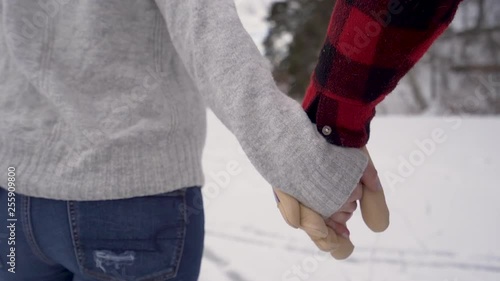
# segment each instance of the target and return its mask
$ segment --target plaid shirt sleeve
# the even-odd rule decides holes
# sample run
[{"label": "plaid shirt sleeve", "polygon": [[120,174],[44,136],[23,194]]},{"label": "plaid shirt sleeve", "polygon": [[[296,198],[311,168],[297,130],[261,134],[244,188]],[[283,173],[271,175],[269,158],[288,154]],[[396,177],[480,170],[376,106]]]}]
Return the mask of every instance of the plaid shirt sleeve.
[{"label": "plaid shirt sleeve", "polygon": [[425,53],[434,41],[450,24],[461,0],[337,0],[328,29],[326,41],[322,49],[318,63],[313,74],[302,105],[310,118],[329,142],[337,145],[351,147],[362,147],[368,142],[370,128],[370,122],[375,114],[375,106],[383,100],[396,86],[399,81]]}]

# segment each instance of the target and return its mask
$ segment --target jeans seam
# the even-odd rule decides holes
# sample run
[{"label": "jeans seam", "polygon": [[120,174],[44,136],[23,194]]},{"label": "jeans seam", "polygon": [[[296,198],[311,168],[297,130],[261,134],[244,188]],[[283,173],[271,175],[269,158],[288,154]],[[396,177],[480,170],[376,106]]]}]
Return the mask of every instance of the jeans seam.
[{"label": "jeans seam", "polygon": [[[70,229],[76,262],[81,274],[90,274],[82,265],[82,254],[79,237],[77,229],[76,218],[76,209],[75,202],[71,201],[68,201],[67,204],[68,215],[68,219],[70,224]],[[95,276],[91,275],[94,279],[98,280],[107,281],[112,281],[113,279],[108,276],[103,275]]]},{"label": "jeans seam", "polygon": [[186,233],[187,231],[187,214],[186,209],[187,211],[186,194],[186,189],[183,193],[182,215],[183,217],[182,238],[179,242],[181,244],[180,247],[177,247],[179,252],[177,256],[176,264],[175,268],[176,268],[174,275],[174,279],[177,275],[180,267],[180,263],[181,263],[184,251]]},{"label": "jeans seam", "polygon": [[36,242],[33,232],[30,216],[31,216],[30,211],[30,197],[24,196],[22,199],[22,214],[23,218],[22,225],[25,233],[26,239],[31,250],[35,256],[37,256],[40,260],[48,265],[56,265],[56,263],[52,261],[42,252],[40,248]]},{"label": "jeans seam", "polygon": [[172,279],[177,277],[178,272],[180,267],[180,263],[183,255],[185,242],[187,223],[186,189],[184,189],[182,193],[182,206],[181,215],[183,220],[182,227],[182,236],[179,240],[176,249],[177,252],[176,257],[175,266],[175,271],[171,273],[168,273],[154,277],[150,276],[145,276],[137,281],[163,281]]},{"label": "jeans seam", "polygon": [[[77,229],[76,218],[76,207],[74,201],[68,201],[67,204],[68,215],[68,219],[70,224],[72,241],[74,249],[75,257],[78,267],[80,271],[80,274],[85,275],[83,274],[88,274],[87,270],[82,266],[82,254],[79,237]],[[113,280],[110,277],[102,275],[104,276],[92,276],[95,280],[109,281]]]},{"label": "jeans seam", "polygon": [[76,262],[77,262],[78,267],[83,274],[83,269],[81,265],[80,256],[78,236],[75,229],[76,229],[76,225],[74,217],[74,204],[72,201],[68,201],[67,204],[67,210],[68,220],[70,227],[71,241],[72,239],[73,248]]}]

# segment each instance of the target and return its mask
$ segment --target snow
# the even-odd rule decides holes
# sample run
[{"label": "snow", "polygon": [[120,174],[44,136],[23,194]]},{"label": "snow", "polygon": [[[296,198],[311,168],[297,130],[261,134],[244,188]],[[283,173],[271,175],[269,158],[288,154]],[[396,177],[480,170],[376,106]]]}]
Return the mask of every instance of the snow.
[{"label": "snow", "polygon": [[500,187],[495,178],[500,169],[500,151],[495,147],[500,141],[500,118],[450,117],[446,118],[412,117],[390,117],[376,118],[372,125],[372,135],[369,148],[383,181],[391,214],[391,227],[383,234],[372,234],[363,224],[359,214],[352,218],[349,224],[356,249],[352,257],[345,261],[335,261],[326,254],[320,253],[305,234],[286,225],[277,210],[269,184],[257,173],[233,136],[210,111],[208,117],[208,137],[203,161],[207,182],[203,190],[206,210],[206,243],[200,280],[205,281],[329,280],[344,281],[496,281],[500,280],[500,233],[498,196]]}]

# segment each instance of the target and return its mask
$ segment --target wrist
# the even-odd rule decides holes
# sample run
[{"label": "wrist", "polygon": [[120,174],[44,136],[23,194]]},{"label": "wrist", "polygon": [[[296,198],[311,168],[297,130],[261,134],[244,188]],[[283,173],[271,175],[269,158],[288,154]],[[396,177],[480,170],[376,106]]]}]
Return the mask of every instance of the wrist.
[{"label": "wrist", "polygon": [[366,104],[362,103],[354,102],[348,99],[328,96],[321,93],[317,93],[316,97],[304,101],[303,105],[304,109],[311,120],[315,124],[318,131],[329,143],[345,147],[352,147],[359,148],[364,146],[368,141],[370,133],[370,123],[375,115],[375,103],[370,103]]}]

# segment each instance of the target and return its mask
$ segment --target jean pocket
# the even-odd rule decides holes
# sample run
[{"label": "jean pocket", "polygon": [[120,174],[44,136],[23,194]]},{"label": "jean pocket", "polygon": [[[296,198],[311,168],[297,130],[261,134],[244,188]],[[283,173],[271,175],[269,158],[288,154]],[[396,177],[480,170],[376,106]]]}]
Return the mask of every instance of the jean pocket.
[{"label": "jean pocket", "polygon": [[178,270],[184,244],[186,228],[186,207],[185,190],[166,194],[117,200],[101,201],[69,202],[69,213],[71,221],[73,239],[78,262],[83,274],[99,280],[127,281],[136,280],[140,281],[167,280],[175,277]]}]

